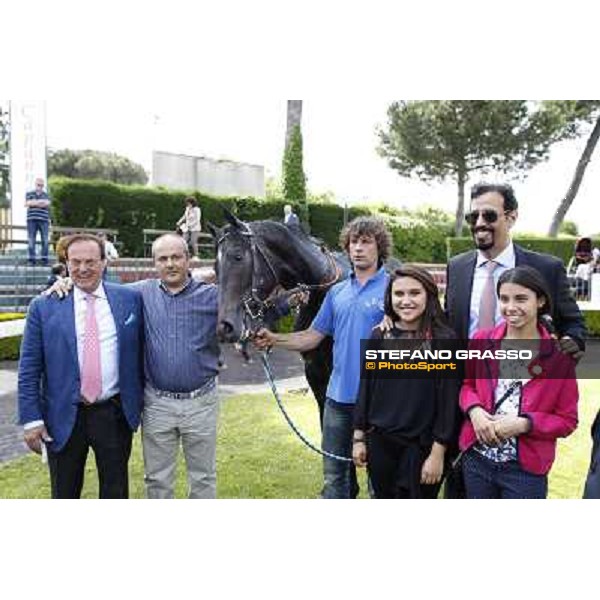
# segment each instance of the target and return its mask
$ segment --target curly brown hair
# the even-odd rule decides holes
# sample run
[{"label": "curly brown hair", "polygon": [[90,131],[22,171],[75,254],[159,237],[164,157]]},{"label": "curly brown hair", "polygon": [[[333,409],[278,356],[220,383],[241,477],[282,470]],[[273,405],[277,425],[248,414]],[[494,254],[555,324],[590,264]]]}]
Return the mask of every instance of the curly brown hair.
[{"label": "curly brown hair", "polygon": [[339,244],[348,253],[351,239],[355,239],[363,236],[374,238],[377,244],[379,263],[381,265],[389,258],[392,246],[392,237],[385,224],[380,218],[362,216],[356,218],[346,225],[340,235]]}]

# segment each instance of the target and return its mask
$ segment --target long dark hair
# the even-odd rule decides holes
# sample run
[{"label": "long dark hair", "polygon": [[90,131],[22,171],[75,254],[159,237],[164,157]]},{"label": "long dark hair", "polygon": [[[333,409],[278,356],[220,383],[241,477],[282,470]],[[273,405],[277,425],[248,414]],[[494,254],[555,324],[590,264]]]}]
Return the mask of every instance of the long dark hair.
[{"label": "long dark hair", "polygon": [[520,285],[534,292],[538,299],[542,298],[546,301],[543,306],[538,309],[538,322],[544,324],[543,315],[547,315],[551,316],[553,312],[553,305],[551,295],[547,284],[544,278],[539,271],[532,267],[528,266],[519,266],[505,271],[500,277],[497,284],[496,293],[499,298],[501,286],[506,283],[511,283]]},{"label": "long dark hair", "polygon": [[432,275],[426,270],[415,265],[405,264],[391,273],[389,283],[386,290],[384,300],[384,311],[387,316],[395,322],[399,319],[393,308],[392,301],[392,285],[398,278],[409,277],[421,282],[425,290],[427,298],[425,309],[421,317],[420,325],[417,332],[417,336],[423,338],[447,337],[452,331],[448,325],[439,300],[439,290]]}]

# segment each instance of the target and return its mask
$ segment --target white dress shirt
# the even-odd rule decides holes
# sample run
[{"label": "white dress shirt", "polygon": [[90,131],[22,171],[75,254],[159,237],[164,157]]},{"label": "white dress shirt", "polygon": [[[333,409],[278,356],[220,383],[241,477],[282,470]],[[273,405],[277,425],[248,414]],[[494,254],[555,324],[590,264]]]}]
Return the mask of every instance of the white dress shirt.
[{"label": "white dress shirt", "polygon": [[[487,271],[485,266],[489,260],[478,249],[473,281],[471,299],[469,325],[469,338],[472,338],[478,326],[479,320],[479,312],[482,294],[487,277]],[[508,245],[494,260],[498,265],[493,274],[495,288],[501,275],[506,271],[515,267],[515,257],[514,246],[512,240]],[[495,326],[504,320],[500,317],[499,303],[496,303]]]},{"label": "white dress shirt", "polygon": [[[98,400],[105,400],[119,393],[118,339],[114,320],[102,282],[94,293],[96,297],[95,308],[96,317],[100,339],[101,368],[102,384],[102,392]],[[73,290],[77,349],[80,374],[83,367],[83,353],[85,330],[85,322],[87,303],[86,299],[87,293],[74,286]],[[24,425],[25,431],[44,425],[44,421],[32,421]]]}]

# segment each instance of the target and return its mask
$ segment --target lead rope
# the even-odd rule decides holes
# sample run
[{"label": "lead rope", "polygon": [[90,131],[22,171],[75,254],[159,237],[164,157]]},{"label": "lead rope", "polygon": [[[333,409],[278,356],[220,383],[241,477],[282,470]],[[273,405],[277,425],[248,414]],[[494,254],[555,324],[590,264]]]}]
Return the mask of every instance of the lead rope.
[{"label": "lead rope", "polygon": [[272,372],[266,351],[261,351],[261,359],[266,376],[271,388],[271,390],[282,413],[288,424],[301,441],[309,448],[315,452],[325,457],[342,462],[352,462],[352,458],[340,456],[323,450],[312,444],[297,427],[288,414],[281,400]]}]

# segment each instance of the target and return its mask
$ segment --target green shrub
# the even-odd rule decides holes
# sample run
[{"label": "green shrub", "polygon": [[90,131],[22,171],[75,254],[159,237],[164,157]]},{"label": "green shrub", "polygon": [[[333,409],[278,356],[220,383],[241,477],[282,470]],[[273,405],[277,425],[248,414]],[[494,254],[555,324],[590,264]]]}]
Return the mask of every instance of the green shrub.
[{"label": "green shrub", "polygon": [[23,313],[0,313],[0,322],[5,321],[10,321],[19,320],[25,318],[25,314]]},{"label": "green shrub", "polygon": [[14,337],[0,338],[0,360],[16,360],[19,358],[20,348],[22,336],[12,336]]},{"label": "green shrub", "polygon": [[296,316],[293,312],[279,319],[276,324],[276,331],[280,333],[290,333],[294,331],[294,324]]},{"label": "green shrub", "polygon": [[583,311],[584,316],[586,325],[588,329],[588,335],[596,337],[600,337],[600,311]]}]

